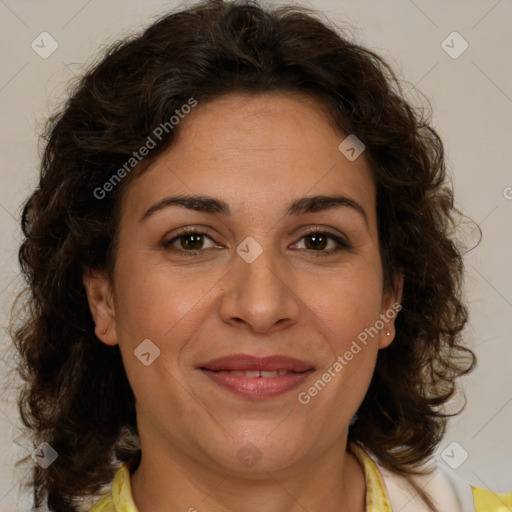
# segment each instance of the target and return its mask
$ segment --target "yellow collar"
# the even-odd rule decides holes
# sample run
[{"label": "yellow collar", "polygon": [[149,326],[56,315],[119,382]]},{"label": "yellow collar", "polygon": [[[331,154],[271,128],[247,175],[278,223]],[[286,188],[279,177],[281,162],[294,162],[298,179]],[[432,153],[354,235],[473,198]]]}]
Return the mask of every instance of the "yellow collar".
[{"label": "yellow collar", "polygon": [[[381,474],[373,460],[358,446],[352,443],[349,446],[350,453],[353,453],[363,466],[366,483],[366,512],[392,512],[391,506]],[[132,497],[130,481],[130,475],[131,461],[127,461],[116,473],[112,483],[111,492],[104,495],[99,500],[88,512],[138,512]]]},{"label": "yellow collar", "polygon": [[375,463],[366,453],[363,449],[354,443],[348,444],[348,450],[353,453],[362,465],[364,470],[366,485],[366,512],[392,512],[391,506],[382,475]]}]

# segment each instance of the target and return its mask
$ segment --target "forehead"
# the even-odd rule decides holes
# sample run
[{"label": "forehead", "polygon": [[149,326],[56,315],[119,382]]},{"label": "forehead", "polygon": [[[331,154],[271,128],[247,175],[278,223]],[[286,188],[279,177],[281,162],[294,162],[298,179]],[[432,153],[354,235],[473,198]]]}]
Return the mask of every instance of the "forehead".
[{"label": "forehead", "polygon": [[375,189],[371,172],[363,154],[351,162],[338,147],[347,136],[336,127],[324,103],[314,97],[290,93],[275,92],[262,94],[229,94],[208,102],[200,103],[181,121],[177,139],[148,169],[134,179],[126,194],[126,201],[138,211],[163,197],[177,193],[200,194],[222,197],[233,206],[234,211],[246,211],[258,205],[268,209],[305,195],[342,193],[355,196],[369,208],[374,209]]}]

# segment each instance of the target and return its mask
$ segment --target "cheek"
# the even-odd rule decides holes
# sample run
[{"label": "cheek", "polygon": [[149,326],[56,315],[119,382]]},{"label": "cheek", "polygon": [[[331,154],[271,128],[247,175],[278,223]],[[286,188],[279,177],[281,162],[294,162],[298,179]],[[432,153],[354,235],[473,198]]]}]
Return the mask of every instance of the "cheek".
[{"label": "cheek", "polygon": [[[129,336],[134,344],[146,338],[164,339],[174,328],[182,332],[197,327],[197,321],[212,305],[212,300],[223,300],[217,293],[226,269],[221,267],[206,269],[198,266],[194,269],[177,266],[171,268],[164,262],[153,260],[146,254],[136,255],[126,251],[120,253],[116,266],[116,320],[121,328],[120,337]],[[382,277],[378,256],[362,256],[346,267],[342,266],[329,272],[312,273],[298,267],[293,278],[294,293],[313,315],[334,332],[342,334],[341,339],[345,344],[347,338],[358,334],[377,320],[380,310],[382,287]]]},{"label": "cheek", "polygon": [[152,263],[150,258],[130,258],[126,256],[119,259],[116,275],[117,282],[116,289],[116,320],[124,331],[119,333],[120,337],[127,336],[133,340],[148,338],[162,339],[174,329],[182,329],[187,322],[187,315],[193,315],[194,310],[199,307],[200,300],[206,296],[209,290],[219,278],[211,275],[202,273],[193,274],[189,270],[183,271],[178,267],[171,269],[164,264],[156,262]]},{"label": "cheek", "polygon": [[[381,312],[382,284],[380,276],[380,267],[376,265],[363,265],[338,272],[332,279],[322,281],[322,288],[316,286],[309,305],[317,320],[316,324],[322,335],[318,352],[324,354],[320,379],[327,383],[328,390],[322,391],[322,397],[314,407],[323,407],[327,403],[346,403],[349,410],[355,410],[364,397],[370,382],[378,353],[378,335],[375,326]],[[305,391],[311,396],[316,393],[315,389]]]},{"label": "cheek", "polygon": [[[129,257],[127,252],[116,263],[116,329],[124,366],[139,407],[151,404],[156,405],[155,412],[162,414],[160,407],[161,401],[172,403],[179,401],[181,410],[186,411],[192,408],[188,395],[180,392],[184,383],[176,384],[176,380],[180,381],[177,369],[187,342],[198,328],[197,313],[200,309],[199,301],[208,291],[208,287],[201,286],[202,279],[190,279],[190,273],[186,274],[178,269],[171,271],[148,258]],[[147,367],[135,355],[144,353],[138,349],[142,342],[149,339],[160,351],[155,359],[153,345],[147,345],[151,362]],[[176,420],[169,416],[166,421],[170,424]],[[166,381],[169,386],[161,386]]]},{"label": "cheek", "polygon": [[340,341],[346,342],[347,338],[356,336],[363,330],[376,322],[379,317],[382,298],[382,283],[379,268],[368,266],[363,266],[340,271],[329,279],[324,279],[316,286],[312,283],[309,289],[309,294],[313,293],[310,303],[315,313],[320,316],[323,321],[331,327],[334,333],[339,334]]},{"label": "cheek", "polygon": [[[310,404],[320,414],[334,414],[342,424],[346,422],[355,411],[363,399],[371,380],[378,353],[378,334],[374,329],[380,317],[381,295],[382,290],[378,275],[368,267],[363,271],[341,272],[337,279],[325,280],[322,292],[316,294],[310,303],[313,313],[316,318],[316,328],[322,332],[317,349],[319,354],[323,354],[323,363],[316,382],[310,388],[303,390],[302,400],[307,401],[311,400]],[[333,430],[340,426],[333,418]],[[337,409],[339,403],[344,406]],[[318,400],[313,400],[318,395]]]}]

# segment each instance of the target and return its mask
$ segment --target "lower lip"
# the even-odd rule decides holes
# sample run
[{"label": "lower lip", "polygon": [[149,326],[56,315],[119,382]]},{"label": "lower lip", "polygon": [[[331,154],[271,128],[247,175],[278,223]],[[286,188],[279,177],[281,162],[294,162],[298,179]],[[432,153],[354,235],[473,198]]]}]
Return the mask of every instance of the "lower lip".
[{"label": "lower lip", "polygon": [[245,398],[258,399],[263,399],[281,395],[294,389],[301,385],[303,382],[314,370],[310,370],[305,372],[288,374],[282,376],[270,377],[250,377],[238,376],[226,371],[213,371],[202,369],[200,370],[217,384],[226,388],[237,395]]}]

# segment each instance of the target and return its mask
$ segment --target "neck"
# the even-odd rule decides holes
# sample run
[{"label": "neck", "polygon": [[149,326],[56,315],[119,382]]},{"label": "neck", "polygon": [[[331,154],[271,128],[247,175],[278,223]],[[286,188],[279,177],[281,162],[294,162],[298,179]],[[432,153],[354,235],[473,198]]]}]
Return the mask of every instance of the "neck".
[{"label": "neck", "polygon": [[307,510],[336,510],[342,512],[364,512],[366,489],[364,471],[356,457],[346,450],[346,437],[340,439],[324,453],[308,460],[273,472],[236,473],[210,467],[176,449],[167,452],[156,448],[156,443],[145,447],[141,438],[142,455],[138,466],[131,476],[131,491],[138,512],[172,512],[176,511],[201,512],[212,510],[220,512],[232,512],[238,510],[249,512],[300,512]]}]

